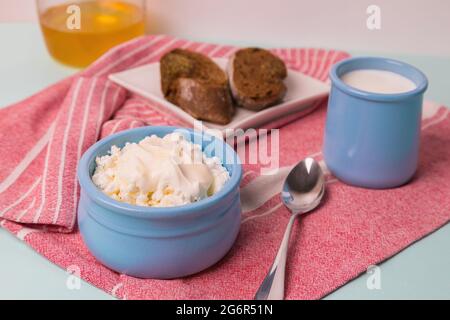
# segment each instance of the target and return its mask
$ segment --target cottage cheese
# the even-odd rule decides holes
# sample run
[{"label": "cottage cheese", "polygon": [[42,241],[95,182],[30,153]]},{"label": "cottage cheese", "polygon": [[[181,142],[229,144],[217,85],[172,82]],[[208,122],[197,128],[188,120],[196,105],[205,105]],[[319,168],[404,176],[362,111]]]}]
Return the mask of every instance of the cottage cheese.
[{"label": "cottage cheese", "polygon": [[182,205],[201,200],[218,192],[229,178],[228,172],[217,157],[207,157],[202,151],[199,145],[187,141],[180,133],[172,133],[161,138],[154,135],[145,138],[137,143],[128,143],[121,149],[116,146],[111,147],[110,154],[96,158],[97,167],[92,177],[94,184],[106,194],[116,200],[134,205],[161,207]]}]

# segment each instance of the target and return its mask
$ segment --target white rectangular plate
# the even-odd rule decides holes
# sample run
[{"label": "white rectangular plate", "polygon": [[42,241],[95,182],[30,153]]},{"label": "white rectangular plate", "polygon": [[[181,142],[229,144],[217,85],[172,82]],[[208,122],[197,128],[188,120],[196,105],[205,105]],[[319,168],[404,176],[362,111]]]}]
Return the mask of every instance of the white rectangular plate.
[{"label": "white rectangular plate", "polygon": [[[316,106],[315,101],[328,95],[329,91],[329,86],[322,82],[299,72],[288,69],[288,75],[285,81],[287,88],[287,93],[283,101],[278,104],[260,111],[252,111],[241,108],[237,108],[236,112],[231,122],[226,125],[220,125],[209,122],[203,122],[204,126],[211,129],[218,129],[223,132],[227,129],[238,129],[257,128],[266,123],[288,116],[298,113],[306,114]],[[191,124],[195,119],[180,108],[165,99],[161,90],[159,62],[156,62],[109,75],[110,80],[131,91],[150,100],[166,111],[176,116],[183,121]],[[227,64],[228,59],[220,58],[215,58],[214,60],[221,68],[225,69]]]}]

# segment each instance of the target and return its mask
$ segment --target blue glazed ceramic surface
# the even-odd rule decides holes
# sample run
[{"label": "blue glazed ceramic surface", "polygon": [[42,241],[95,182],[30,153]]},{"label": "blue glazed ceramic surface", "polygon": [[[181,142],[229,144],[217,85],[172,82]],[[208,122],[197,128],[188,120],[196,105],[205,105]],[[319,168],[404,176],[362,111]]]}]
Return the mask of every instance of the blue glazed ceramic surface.
[{"label": "blue glazed ceramic surface", "polygon": [[[242,172],[240,161],[233,149],[223,141],[205,134],[191,130],[172,127],[144,127],[121,132],[101,140],[88,149],[80,160],[78,167],[78,177],[81,188],[81,194],[78,210],[78,224],[84,241],[91,252],[101,263],[118,272],[142,278],[153,278],[166,279],[180,277],[198,272],[216,263],[227,253],[235,241],[240,227],[241,211],[239,188]],[[218,156],[230,174],[230,179],[219,192],[208,198],[192,204],[175,207],[157,208],[137,206],[115,201],[104,194],[93,184],[91,177],[95,169],[95,157],[107,154],[112,145],[123,146],[127,142],[136,142],[149,135],[155,134],[160,137],[179,129],[190,141],[201,145],[204,152],[209,156]]]},{"label": "blue glazed ceramic surface", "polygon": [[[330,171],[339,179],[346,183],[357,186],[371,188],[389,188],[401,185],[411,179],[417,168],[419,151],[420,129],[423,95],[428,85],[427,77],[420,71],[414,67],[405,63],[391,59],[372,57],[357,57],[345,60],[335,65],[330,72],[330,76],[332,84],[328,105],[324,142],[324,159]],[[415,89],[408,92],[396,94],[382,94],[366,92],[349,86],[339,79],[342,75],[348,72],[360,69],[372,69],[392,71],[412,80],[416,85]]]}]

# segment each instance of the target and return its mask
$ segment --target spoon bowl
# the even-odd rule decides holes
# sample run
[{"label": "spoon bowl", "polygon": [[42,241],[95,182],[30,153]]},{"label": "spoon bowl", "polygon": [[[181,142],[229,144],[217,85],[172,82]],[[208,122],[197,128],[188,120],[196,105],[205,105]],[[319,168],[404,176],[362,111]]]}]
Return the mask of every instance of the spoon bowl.
[{"label": "spoon bowl", "polygon": [[281,198],[285,206],[294,214],[304,214],[314,209],[320,202],[324,193],[324,174],[319,164],[313,158],[306,158],[298,163],[290,172],[284,182]]}]

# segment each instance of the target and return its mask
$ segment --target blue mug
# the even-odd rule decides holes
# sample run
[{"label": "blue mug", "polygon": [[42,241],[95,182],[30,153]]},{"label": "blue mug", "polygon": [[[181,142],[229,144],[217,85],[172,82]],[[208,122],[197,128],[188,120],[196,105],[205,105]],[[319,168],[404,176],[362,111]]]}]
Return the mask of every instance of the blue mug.
[{"label": "blue mug", "polygon": [[[412,178],[417,168],[418,163],[421,119],[423,95],[428,85],[427,77],[420,71],[411,65],[395,60],[376,57],[357,57],[344,60],[333,66],[330,72],[330,77],[332,84],[328,105],[323,151],[325,163],[332,174],[345,183],[361,187],[372,188],[390,188],[402,185]],[[389,94],[373,93],[357,89],[348,85],[341,80],[342,76],[348,72],[363,69],[370,69],[390,71],[398,74],[411,80],[417,86],[413,90],[401,93]]]}]

